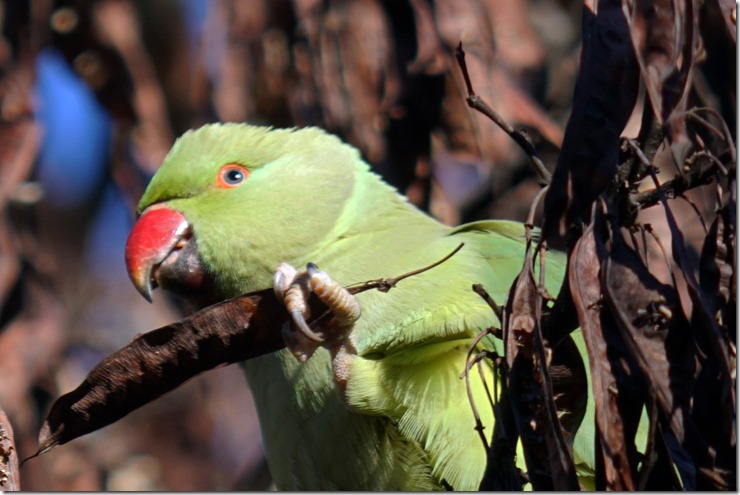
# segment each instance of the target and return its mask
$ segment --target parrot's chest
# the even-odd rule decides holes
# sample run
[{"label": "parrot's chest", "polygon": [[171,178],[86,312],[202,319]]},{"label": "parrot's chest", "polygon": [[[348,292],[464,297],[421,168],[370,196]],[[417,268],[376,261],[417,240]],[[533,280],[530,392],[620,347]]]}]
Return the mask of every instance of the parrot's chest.
[{"label": "parrot's chest", "polygon": [[398,468],[393,460],[398,434],[387,418],[352,413],[341,400],[333,380],[328,352],[320,348],[306,363],[300,363],[284,350],[242,364],[255,400],[260,421],[266,455],[276,486],[282,490],[357,490],[394,490],[413,489],[396,472]]}]

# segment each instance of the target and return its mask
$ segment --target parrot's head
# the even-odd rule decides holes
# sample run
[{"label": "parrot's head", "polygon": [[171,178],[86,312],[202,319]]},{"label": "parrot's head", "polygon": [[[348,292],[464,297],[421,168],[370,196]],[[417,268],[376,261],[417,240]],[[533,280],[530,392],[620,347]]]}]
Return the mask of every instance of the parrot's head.
[{"label": "parrot's head", "polygon": [[187,132],[178,139],[148,186],[138,206],[139,217],[130,234],[126,247],[126,264],[134,285],[145,298],[151,301],[151,290],[158,286],[199,303],[210,303],[242,293],[269,288],[275,268],[282,261],[298,265],[307,261],[306,257],[315,252],[341,221],[340,216],[351,194],[359,172],[366,167],[355,149],[317,128],[285,130],[236,124],[212,124]]}]

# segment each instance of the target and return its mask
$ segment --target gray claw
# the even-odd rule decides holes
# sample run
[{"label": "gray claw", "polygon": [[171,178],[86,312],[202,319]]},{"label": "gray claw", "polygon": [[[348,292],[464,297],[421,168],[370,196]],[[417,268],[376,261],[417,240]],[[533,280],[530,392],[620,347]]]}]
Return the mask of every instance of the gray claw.
[{"label": "gray claw", "polygon": [[291,312],[291,316],[293,321],[295,325],[306,337],[315,342],[320,343],[324,342],[323,338],[311,330],[305,320],[304,316],[300,310],[296,310]]}]

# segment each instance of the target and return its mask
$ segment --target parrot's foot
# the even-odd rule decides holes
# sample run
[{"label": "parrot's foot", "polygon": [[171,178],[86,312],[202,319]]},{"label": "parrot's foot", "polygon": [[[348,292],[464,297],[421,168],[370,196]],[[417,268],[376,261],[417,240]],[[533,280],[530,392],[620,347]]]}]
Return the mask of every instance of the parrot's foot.
[{"label": "parrot's foot", "polygon": [[[349,336],[360,314],[360,306],[356,298],[312,263],[308,263],[306,271],[299,273],[293,266],[282,262],[276,269],[273,280],[274,291],[278,299],[283,301],[291,317],[290,322],[283,327],[282,332],[286,346],[299,361],[305,362],[318,347],[326,347],[331,353],[333,358],[355,352],[349,340]],[[311,329],[306,320],[311,316],[308,301],[311,294],[315,294],[329,309],[329,318],[319,317]]]}]

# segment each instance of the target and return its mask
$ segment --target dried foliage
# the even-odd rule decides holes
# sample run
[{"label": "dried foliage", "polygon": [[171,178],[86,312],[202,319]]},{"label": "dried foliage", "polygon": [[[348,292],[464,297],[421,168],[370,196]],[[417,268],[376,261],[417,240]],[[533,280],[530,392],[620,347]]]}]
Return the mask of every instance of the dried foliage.
[{"label": "dried foliage", "polygon": [[[162,327],[183,314],[162,300],[151,310],[130,291],[110,307],[88,275],[82,248],[111,185],[130,211],[177,134],[208,121],[246,121],[276,125],[321,125],[357,146],[378,172],[420,206],[450,224],[486,217],[511,218],[543,226],[537,245],[528,244],[524,266],[506,301],[488,301],[500,316],[507,355],[471,354],[469,372],[490,358],[504,379],[491,404],[497,419],[483,488],[517,489],[526,478],[537,488],[576,489],[571,443],[585,406],[584,367],[590,368],[597,415],[596,434],[597,489],[736,489],[735,399],[736,297],[735,3],[722,0],[599,1],[367,0],[220,0],[207,3],[207,18],[194,30],[184,2],[117,0],[4,1],[0,10],[3,28],[0,50],[0,405],[14,426],[0,418],[0,488],[35,490],[169,489],[263,489],[270,486],[255,421],[222,383],[239,374],[202,376],[122,420],[116,419],[210,367],[242,358],[219,350],[214,360],[207,335],[189,342],[178,340],[203,314]],[[33,93],[41,56],[51,48],[59,52],[75,77],[85,82],[114,124],[102,178],[76,207],[62,208],[47,201],[38,169],[46,134]],[[54,396],[82,416],[107,402],[106,413],[89,415],[75,434],[116,421],[115,425],[25,464],[19,473],[14,460],[37,451],[36,435]],[[99,305],[124,319],[129,332],[157,327],[92,368],[93,363],[122,345],[112,335],[121,325],[82,331],[80,318]],[[569,252],[568,275],[556,299],[546,294],[540,278],[549,245]],[[52,421],[43,448],[69,440],[80,422],[63,429]],[[584,363],[567,335],[578,326],[584,332],[589,356]],[[527,473],[514,469],[515,445],[520,437],[526,450]],[[466,53],[466,71],[459,71],[456,49],[461,41]],[[151,359],[158,344],[181,356]],[[224,445],[238,427],[243,440],[235,450]],[[93,399],[80,409],[73,405],[80,390]],[[536,206],[549,179],[544,209]],[[228,312],[232,318],[250,318],[252,312]]]},{"label": "dried foliage", "polygon": [[574,92],[572,112],[567,124],[565,136],[553,177],[551,186],[545,199],[545,209],[548,213],[543,224],[545,236],[551,238],[565,235],[566,231],[589,213],[589,206],[612,179],[615,175],[619,153],[619,137],[632,112],[638,91],[639,78],[632,46],[628,35],[630,31],[618,0],[595,2],[593,11],[587,4],[584,9],[582,23],[584,39],[580,68]]},{"label": "dried foliage", "polygon": [[[709,103],[691,81],[699,80],[698,60],[706,56],[701,42],[699,17],[719,7],[726,21],[729,6],[677,0],[652,2],[603,0],[584,2],[582,61],[562,148],[547,191],[541,240],[536,251],[542,267],[547,243],[566,243],[569,258],[567,279],[555,303],[549,308],[540,295],[545,285],[534,281],[535,257],[529,247],[520,276],[513,283],[502,316],[508,369],[503,374],[514,412],[516,429],[496,438],[522,437],[529,478],[535,489],[573,489],[572,472],[551,468],[557,458],[567,467],[572,455],[561,446],[565,425],[550,413],[556,406],[547,372],[536,365],[547,362],[543,346],[555,355],[562,345],[559,340],[578,324],[585,337],[591,374],[591,392],[596,411],[595,424],[580,425],[596,432],[596,488],[615,490],[653,489],[736,490],[736,267],[735,263],[736,153],[733,137],[734,119],[728,122],[716,111],[703,108]],[[676,197],[690,204],[694,215],[715,217],[700,243],[688,244],[685,232],[692,230],[678,221],[676,201]],[[632,114],[641,118],[637,141],[623,135],[634,131],[624,128]],[[649,217],[662,224],[661,236],[644,219],[650,208],[662,210],[662,217]],[[659,179],[667,167],[678,172],[671,180]],[[638,73],[646,86],[644,98],[638,96]],[[487,114],[485,105],[468,98],[471,106]],[[525,370],[515,360],[532,355]],[[685,194],[698,193],[703,209]],[[491,468],[486,478],[495,480],[500,475]],[[488,455],[498,456],[495,440]]]},{"label": "dried foliage", "polygon": [[575,469],[558,419],[550,375],[547,370],[547,363],[541,329],[543,297],[534,276],[533,263],[534,253],[529,247],[530,239],[525,259],[525,267],[515,281],[508,296],[503,316],[503,322],[506,362],[508,370],[507,383],[516,422],[522,443],[530,481],[535,488],[544,490],[563,489],[573,490],[578,488]]},{"label": "dried foliage", "polygon": [[[600,282],[601,261],[604,257],[605,244],[592,222],[577,241],[569,260],[568,272],[574,307],[583,331],[588,351],[597,426],[599,433],[597,447],[611,454],[602,458],[606,483],[615,490],[633,490],[637,487],[632,466],[636,459],[636,451],[633,440],[641,408],[641,396],[644,401],[644,391],[639,378],[633,369],[634,363],[619,358],[629,354],[624,351],[624,342],[616,327],[616,323],[601,310],[603,303]],[[633,431],[626,432],[625,423],[633,427]]]}]

